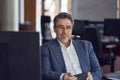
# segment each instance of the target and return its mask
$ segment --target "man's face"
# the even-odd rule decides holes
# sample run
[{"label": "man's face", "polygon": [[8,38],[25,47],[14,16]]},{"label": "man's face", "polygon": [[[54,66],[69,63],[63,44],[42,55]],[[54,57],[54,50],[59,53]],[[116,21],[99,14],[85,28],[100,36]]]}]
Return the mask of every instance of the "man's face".
[{"label": "man's face", "polygon": [[64,44],[69,42],[71,40],[72,32],[72,23],[69,19],[65,18],[66,19],[58,19],[58,20],[55,26],[54,25],[54,30],[56,34],[58,39],[63,43],[64,43]]}]

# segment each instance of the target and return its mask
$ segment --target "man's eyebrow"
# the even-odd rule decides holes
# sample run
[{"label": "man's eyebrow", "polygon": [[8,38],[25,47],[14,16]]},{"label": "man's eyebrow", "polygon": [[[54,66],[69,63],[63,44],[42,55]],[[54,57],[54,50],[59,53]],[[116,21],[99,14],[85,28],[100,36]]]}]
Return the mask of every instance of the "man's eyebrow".
[{"label": "man's eyebrow", "polygon": [[55,26],[65,26],[61,24],[57,25]]}]

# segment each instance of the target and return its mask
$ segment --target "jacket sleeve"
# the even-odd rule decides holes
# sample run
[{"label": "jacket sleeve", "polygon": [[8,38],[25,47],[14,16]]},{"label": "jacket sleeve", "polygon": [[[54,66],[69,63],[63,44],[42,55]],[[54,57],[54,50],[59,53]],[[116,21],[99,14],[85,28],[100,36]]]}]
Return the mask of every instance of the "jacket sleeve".
[{"label": "jacket sleeve", "polygon": [[94,80],[101,80],[102,76],[102,70],[100,66],[97,58],[94,52],[92,44],[89,42],[88,41],[88,45],[84,46],[87,48],[85,49],[88,49],[89,56],[88,54],[89,57],[91,69],[90,72],[92,73],[93,79]]},{"label": "jacket sleeve", "polygon": [[42,66],[42,70],[41,68],[42,72],[42,80],[59,80],[60,78],[60,76],[62,73],[54,71],[51,69],[50,55],[49,47],[47,46],[42,46],[41,49],[41,55],[42,61],[41,59]]}]

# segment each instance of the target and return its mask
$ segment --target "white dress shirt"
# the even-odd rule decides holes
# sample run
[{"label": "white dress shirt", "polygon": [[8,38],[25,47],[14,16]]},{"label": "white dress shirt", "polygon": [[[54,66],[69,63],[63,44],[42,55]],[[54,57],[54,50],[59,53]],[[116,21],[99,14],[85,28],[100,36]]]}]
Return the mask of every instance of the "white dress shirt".
[{"label": "white dress shirt", "polygon": [[[73,75],[77,74],[82,73],[82,71],[78,57],[75,49],[72,43],[72,42],[71,40],[70,46],[66,47],[65,46],[65,45],[58,40],[58,41],[60,44],[62,52],[63,57],[65,64],[67,72],[69,72],[73,74]],[[60,78],[60,80],[62,80],[63,74],[62,74]]]}]

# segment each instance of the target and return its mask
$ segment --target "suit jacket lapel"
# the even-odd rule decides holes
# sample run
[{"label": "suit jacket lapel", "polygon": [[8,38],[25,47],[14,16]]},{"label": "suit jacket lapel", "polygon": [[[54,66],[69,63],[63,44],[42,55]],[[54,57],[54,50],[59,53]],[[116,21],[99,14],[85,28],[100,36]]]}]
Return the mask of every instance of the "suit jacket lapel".
[{"label": "suit jacket lapel", "polygon": [[87,69],[86,64],[85,61],[86,63],[86,59],[85,56],[86,58],[85,51],[85,50],[82,44],[79,44],[73,40],[73,44],[79,59],[80,64],[83,72],[86,72],[87,71],[86,67]]},{"label": "suit jacket lapel", "polygon": [[57,40],[56,38],[54,42],[56,43],[52,44],[55,46],[52,46],[53,50],[54,50],[54,54],[56,58],[56,59],[60,65],[63,70],[63,72],[66,72],[65,62],[64,61],[61,49],[60,50],[60,45]]}]

